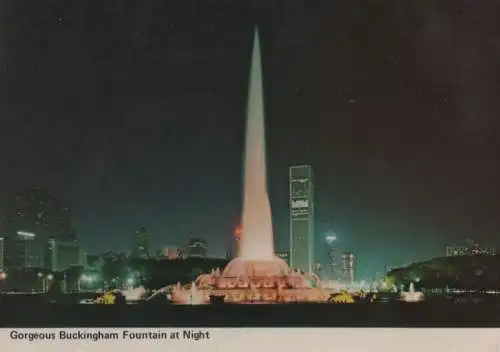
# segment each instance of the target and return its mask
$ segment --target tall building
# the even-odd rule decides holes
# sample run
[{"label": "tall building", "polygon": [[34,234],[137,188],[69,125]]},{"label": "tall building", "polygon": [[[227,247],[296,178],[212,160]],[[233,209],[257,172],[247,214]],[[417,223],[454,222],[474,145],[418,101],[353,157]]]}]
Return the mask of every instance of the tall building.
[{"label": "tall building", "polygon": [[52,238],[56,238],[66,240],[75,238],[75,232],[71,225],[71,211],[69,203],[58,199],[51,195],[50,193],[35,189],[28,189],[18,193],[18,194],[9,200],[3,221],[3,228],[4,232],[15,234],[19,231],[34,233],[41,238],[45,239]]},{"label": "tall building", "polygon": [[310,165],[301,165],[299,166],[293,166],[289,168],[289,193],[290,215],[290,264],[292,268],[307,272],[312,272],[314,263],[314,194],[312,169]]},{"label": "tall building", "polygon": [[86,263],[86,259],[81,247],[77,241],[65,241],[57,239],[49,239],[46,251],[45,260],[45,268],[54,272],[63,271],[72,267],[79,266],[84,267]]},{"label": "tall building", "polygon": [[353,253],[349,252],[344,252],[342,255],[342,274],[344,280],[351,283],[354,282],[355,274],[355,259],[356,259]]},{"label": "tall building", "polygon": [[4,238],[2,237],[0,237],[0,272],[4,272],[5,270],[4,262],[5,258],[5,254],[4,247],[5,249],[4,242]]},{"label": "tall building", "polygon": [[8,201],[5,214],[2,223],[2,235],[4,239],[4,264],[7,269],[22,269],[28,267],[38,267],[43,265],[43,259],[45,248],[49,239],[75,240],[76,235],[71,226],[71,211],[68,203],[53,197],[50,193],[34,189],[27,189],[17,194]]},{"label": "tall building", "polygon": [[10,235],[5,240],[5,249],[4,263],[6,270],[31,268],[43,266],[43,249],[39,246],[42,246],[41,240],[38,239],[36,234],[19,230],[15,235]]},{"label": "tall building", "polygon": [[197,238],[193,238],[189,240],[188,249],[188,257],[200,257],[205,258],[207,255],[207,243],[205,240]]},{"label": "tall building", "polygon": [[150,236],[145,227],[141,227],[136,230],[134,237],[134,245],[132,251],[132,257],[140,259],[149,259],[149,246]]}]

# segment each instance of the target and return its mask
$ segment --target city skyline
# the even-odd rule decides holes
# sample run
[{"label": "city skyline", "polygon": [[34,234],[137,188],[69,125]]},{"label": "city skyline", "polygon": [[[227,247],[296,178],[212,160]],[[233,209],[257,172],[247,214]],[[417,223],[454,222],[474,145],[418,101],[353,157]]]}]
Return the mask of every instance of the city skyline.
[{"label": "city skyline", "polygon": [[[6,197],[10,191],[30,186],[50,190],[73,203],[74,225],[85,248],[92,253],[105,246],[122,252],[130,249],[132,234],[139,225],[147,227],[154,247],[187,242],[188,237],[201,237],[223,257],[241,209],[241,162],[248,66],[250,59],[252,31],[255,19],[244,5],[217,5],[200,3],[200,16],[187,5],[157,2],[156,18],[146,8],[100,7],[89,0],[71,8],[37,9],[40,21],[29,21],[24,28],[15,21],[2,21],[1,110],[0,154],[6,165],[0,179],[0,194]],[[379,12],[351,4],[319,3],[316,7],[297,1],[256,6],[255,13],[260,23],[265,77],[269,144],[269,186],[278,251],[288,249],[288,166],[311,163],[315,171],[316,253],[321,256],[323,236],[331,229],[339,235],[339,247],[353,252],[359,259],[358,272],[441,255],[447,243],[460,243],[464,237],[473,237],[480,243],[496,245],[500,233],[498,191],[498,105],[493,98],[500,91],[496,83],[481,73],[493,70],[485,50],[476,42],[490,40],[481,28],[465,28],[453,47],[446,46],[449,30],[469,12],[419,7],[416,15],[425,19],[417,24],[411,14],[394,15],[394,7],[383,3]],[[2,16],[31,18],[16,2],[6,0]]]}]

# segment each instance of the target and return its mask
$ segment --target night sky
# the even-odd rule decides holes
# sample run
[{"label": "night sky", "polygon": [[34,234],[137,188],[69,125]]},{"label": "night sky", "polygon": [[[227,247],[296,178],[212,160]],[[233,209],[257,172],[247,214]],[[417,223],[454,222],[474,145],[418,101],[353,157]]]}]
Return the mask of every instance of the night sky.
[{"label": "night sky", "polygon": [[153,247],[185,244],[190,236],[207,239],[211,254],[222,256],[229,245],[231,233],[241,211],[243,138],[248,73],[254,23],[258,22],[261,30],[268,143],[269,187],[275,221],[277,250],[286,250],[288,237],[288,165],[311,164],[315,171],[317,256],[322,257],[327,253],[321,240],[329,229],[337,232],[339,249],[357,253],[361,277],[382,270],[384,265],[399,265],[444,254],[444,244],[463,244],[466,235],[484,245],[497,244],[500,237],[500,101],[500,8],[494,1],[308,0],[253,1],[233,0],[75,0],[0,0],[0,41],[0,194],[5,200],[13,191],[31,186],[45,189],[72,202],[75,226],[87,252],[126,251],[131,247],[134,229],[143,225],[151,232]]}]

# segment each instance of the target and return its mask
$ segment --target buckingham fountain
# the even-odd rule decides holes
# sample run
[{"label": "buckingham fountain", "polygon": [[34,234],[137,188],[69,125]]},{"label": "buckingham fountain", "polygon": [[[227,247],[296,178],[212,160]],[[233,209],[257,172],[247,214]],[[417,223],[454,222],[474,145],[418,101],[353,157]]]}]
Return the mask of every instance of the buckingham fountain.
[{"label": "buckingham fountain", "polygon": [[267,190],[266,171],[266,155],[264,109],[260,45],[258,29],[256,27],[254,36],[247,107],[244,173],[244,185],[242,222],[243,232],[241,236],[238,256],[228,263],[223,271],[214,270],[210,273],[199,276],[193,283],[183,286],[179,283],[172,288],[171,299],[174,304],[208,304],[211,296],[223,297],[226,303],[269,303],[292,302],[326,302],[333,291],[324,287],[318,277],[313,274],[302,274],[293,270],[280,258],[275,255],[271,207]]}]

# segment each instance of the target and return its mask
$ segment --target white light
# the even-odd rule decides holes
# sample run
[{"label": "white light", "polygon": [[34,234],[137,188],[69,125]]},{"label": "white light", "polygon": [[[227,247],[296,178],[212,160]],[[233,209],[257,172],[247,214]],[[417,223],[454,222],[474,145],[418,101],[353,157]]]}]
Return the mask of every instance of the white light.
[{"label": "white light", "polygon": [[1,272],[0,275],[0,279],[6,279],[7,275],[5,272]]},{"label": "white light", "polygon": [[325,238],[325,239],[327,243],[331,243],[335,241],[337,238],[336,236],[332,235],[327,235]]},{"label": "white light", "polygon": [[47,277],[48,280],[51,280],[55,277],[51,274],[49,274]]},{"label": "white light", "polygon": [[86,282],[90,282],[89,283],[93,281],[94,279],[94,277],[89,275],[85,275],[85,274],[81,276],[80,279],[81,280]]},{"label": "white light", "polygon": [[35,237],[35,234],[33,233],[22,231],[17,231],[17,235],[25,237]]},{"label": "white light", "polygon": [[128,278],[127,281],[128,284],[131,285],[134,283],[134,279],[132,278]]}]

